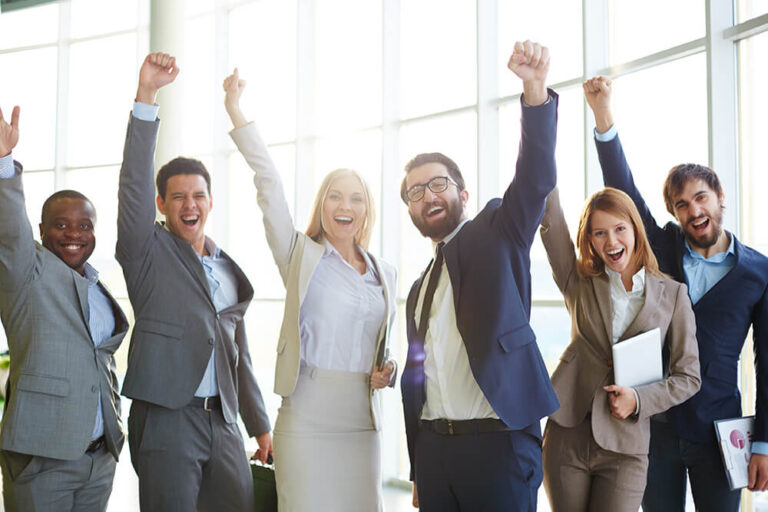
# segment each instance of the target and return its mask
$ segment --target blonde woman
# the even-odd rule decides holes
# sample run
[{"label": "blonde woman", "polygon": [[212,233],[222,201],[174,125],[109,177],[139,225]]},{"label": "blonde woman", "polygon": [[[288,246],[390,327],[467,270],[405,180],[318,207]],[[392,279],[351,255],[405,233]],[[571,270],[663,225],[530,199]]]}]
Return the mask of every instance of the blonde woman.
[{"label": "blonde woman", "polygon": [[[650,432],[650,417],[686,400],[698,391],[701,382],[695,331],[695,322],[686,286],[660,274],[636,206],[626,194],[616,189],[607,188],[597,192],[587,201],[580,219],[577,236],[578,258],[575,253],[559,201],[557,188],[548,196],[541,232],[556,283],[563,294],[572,322],[572,338],[552,376],[552,382],[562,407],[549,417],[543,440],[544,484],[553,512],[598,511],[602,510],[636,512],[640,506],[646,481]],[[611,362],[612,345],[656,327],[660,328],[662,348],[670,355],[665,379],[651,384],[630,388],[614,385]]]},{"label": "blonde woman", "polygon": [[374,208],[370,191],[358,173],[347,169],[334,170],[323,180],[313,206],[309,226],[305,234],[294,229],[279,175],[254,124],[247,122],[238,104],[245,85],[236,71],[224,81],[225,105],[234,126],[231,137],[253,171],[258,204],[262,211],[267,240],[286,287],[285,311],[277,349],[275,392],[283,397],[274,430],[274,450],[279,511],[325,510],[358,512],[382,510],[380,457],[378,389],[394,384],[395,364],[386,358],[391,321],[395,313],[395,269],[366,251],[374,221]]}]

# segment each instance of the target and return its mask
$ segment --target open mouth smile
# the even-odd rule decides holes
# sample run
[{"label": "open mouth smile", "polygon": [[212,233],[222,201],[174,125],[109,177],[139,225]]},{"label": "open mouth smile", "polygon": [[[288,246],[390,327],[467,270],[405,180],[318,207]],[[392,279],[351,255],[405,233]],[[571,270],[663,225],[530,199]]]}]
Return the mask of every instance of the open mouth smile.
[{"label": "open mouth smile", "polygon": [[196,225],[199,220],[199,215],[195,214],[191,214],[187,215],[182,215],[181,218],[182,223],[187,226],[191,227]]},{"label": "open mouth smile", "polygon": [[625,252],[626,251],[622,248],[618,249],[612,250],[611,251],[607,251],[607,255],[609,260],[614,263],[619,261],[623,256]]},{"label": "open mouth smile", "polygon": [[352,224],[354,219],[352,217],[348,216],[335,216],[334,219],[337,223],[344,225],[350,225]]},{"label": "open mouth smile", "polygon": [[710,223],[709,218],[703,217],[695,220],[690,223],[690,224],[695,231],[700,232],[706,230]]}]

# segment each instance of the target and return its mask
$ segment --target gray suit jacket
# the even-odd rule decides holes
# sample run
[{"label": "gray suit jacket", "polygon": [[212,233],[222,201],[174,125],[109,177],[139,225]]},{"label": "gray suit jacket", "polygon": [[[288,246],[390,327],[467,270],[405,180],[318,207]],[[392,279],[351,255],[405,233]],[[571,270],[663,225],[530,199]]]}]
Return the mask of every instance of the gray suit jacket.
[{"label": "gray suit jacket", "polygon": [[11,358],[8,398],[0,432],[0,446],[4,450],[58,459],[72,460],[82,456],[90,442],[97,412],[98,393],[101,389],[106,442],[110,451],[117,460],[124,438],[120,417],[120,403],[113,355],[127,332],[128,323],[118,305],[104,288],[106,296],[110,299],[115,318],[115,330],[112,336],[95,348],[90,332],[88,321],[88,281],[47,249],[35,242],[25,208],[20,166],[17,162],[17,176],[0,180],[0,310],[8,341]]},{"label": "gray suit jacket", "polygon": [[602,387],[613,383],[612,358],[612,316],[609,279],[605,273],[596,277],[584,278],[577,273],[574,249],[559,201],[558,192],[556,188],[548,197],[541,233],[556,283],[563,294],[571,319],[571,341],[561,357],[560,363],[552,375],[552,382],[562,407],[549,417],[563,427],[573,427],[584,421],[590,411],[594,439],[603,449],[626,454],[648,454],[650,438],[650,417],[688,399],[698,391],[701,384],[695,321],[686,286],[666,277],[646,273],[644,305],[617,343],[658,326],[661,331],[661,343],[670,351],[668,377],[658,382],[637,387],[640,405],[639,415],[620,420],[610,414],[607,394]]},{"label": "gray suit jacket", "polygon": [[238,286],[238,303],[220,312],[215,309],[203,267],[191,245],[155,222],[154,150],[159,123],[143,121],[130,116],[119,183],[117,259],[122,267],[136,320],[131,339],[127,371],[122,391],[125,396],[173,409],[181,408],[191,401],[203,375],[212,351],[216,347],[216,371],[224,418],[229,423],[236,423],[238,409],[250,436],[270,431],[270,427],[262,396],[253,373],[243,320],[244,314],[253,296],[253,289],[243,271],[222,250],[221,255],[232,263]]}]

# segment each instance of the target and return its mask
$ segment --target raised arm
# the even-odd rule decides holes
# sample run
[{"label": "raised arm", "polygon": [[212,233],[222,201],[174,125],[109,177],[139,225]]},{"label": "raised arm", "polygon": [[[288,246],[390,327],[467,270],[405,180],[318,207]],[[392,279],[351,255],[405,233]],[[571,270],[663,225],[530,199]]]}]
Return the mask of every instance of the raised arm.
[{"label": "raised arm", "polygon": [[547,197],[545,211],[541,224],[540,233],[554,277],[556,283],[561,292],[567,296],[570,286],[578,277],[576,267],[576,259],[575,248],[570,236],[564,214],[559,199],[559,191],[556,187]]},{"label": "raised arm", "polygon": [[753,451],[749,466],[749,483],[748,488],[753,491],[766,490],[768,486],[768,290],[766,290],[761,300],[755,306],[752,319],[753,331],[753,341],[755,356],[756,392],[755,419],[753,443],[759,443],[759,449],[753,445]]},{"label": "raised arm", "polygon": [[612,88],[612,82],[607,76],[596,76],[583,83],[584,94],[588,105],[593,112],[597,131],[595,141],[605,186],[613,187],[623,191],[630,196],[638,209],[645,226],[647,234],[652,241],[662,232],[634,182],[631,170],[626,160],[620,140],[615,129],[611,106]]},{"label": "raised arm", "polygon": [[[122,166],[120,172],[118,196],[118,225],[117,258],[121,264],[141,257],[146,254],[146,246],[151,236],[155,219],[154,155],[159,122],[156,117],[152,119],[140,119],[131,114],[125,142]],[[159,89],[174,81],[179,71],[174,57],[164,53],[152,53],[146,57],[140,69],[135,112],[139,106],[149,109],[155,104],[155,99]]]},{"label": "raised arm", "polygon": [[19,129],[20,109],[17,105],[12,112],[10,124],[4,117],[0,109],[0,159],[2,163],[0,178],[0,290],[15,290],[24,284],[31,275],[35,261],[35,247],[32,229],[26,211],[21,176],[22,166],[13,160],[12,151],[19,139]]},{"label": "raised arm", "polygon": [[497,219],[504,235],[525,247],[530,247],[543,214],[545,199],[556,183],[555,154],[557,95],[546,88],[546,79],[550,61],[548,49],[535,42],[516,43],[514,52],[510,58],[508,66],[523,82],[521,133],[520,148],[514,178],[504,195]]},{"label": "raised arm", "polygon": [[225,79],[223,85],[225,92],[225,106],[234,126],[234,130],[230,134],[238,149],[254,172],[254,184],[257,190],[257,202],[263,214],[266,238],[284,281],[286,280],[290,258],[298,236],[292,220],[279,174],[254,123],[248,123],[240,108],[239,99],[247,83],[239,77],[238,69]]}]

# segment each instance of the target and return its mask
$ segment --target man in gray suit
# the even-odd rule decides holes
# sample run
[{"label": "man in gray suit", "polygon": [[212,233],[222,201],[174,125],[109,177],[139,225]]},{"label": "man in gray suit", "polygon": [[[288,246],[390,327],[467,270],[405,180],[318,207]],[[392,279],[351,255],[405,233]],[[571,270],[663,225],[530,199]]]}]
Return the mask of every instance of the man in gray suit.
[{"label": "man in gray suit", "polygon": [[[153,158],[158,127],[156,92],[173,81],[179,72],[173,56],[153,52],[142,64],[134,109],[129,122],[119,183],[117,259],[122,266],[136,320],[131,340],[127,372],[121,393],[133,399],[129,419],[129,439],[132,461],[140,480],[140,508],[155,511],[225,510],[240,511],[253,509],[253,483],[237,420],[239,410],[249,435],[256,436],[262,461],[271,450],[270,425],[252,367],[242,318],[254,292],[242,270],[204,234],[205,221],[212,206],[209,175],[200,161],[178,157],[162,167],[157,176],[158,195],[155,199]],[[155,203],[165,217],[165,223],[155,223]]]},{"label": "man in gray suit", "polygon": [[124,440],[113,354],[126,334],[128,323],[118,305],[98,279],[98,274],[87,262],[95,247],[94,227],[97,217],[93,205],[83,194],[70,190],[58,191],[44,202],[40,227],[42,245],[35,242],[26,212],[22,184],[22,166],[13,160],[11,152],[18,140],[19,108],[15,107],[10,125],[0,116],[0,295],[0,312],[9,344],[11,360],[7,400],[0,433],[0,463],[2,467],[5,510],[42,511],[105,510],[112,486],[116,463]]}]

